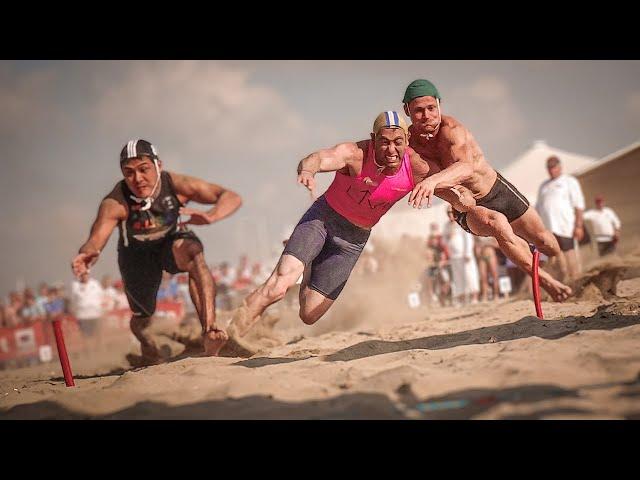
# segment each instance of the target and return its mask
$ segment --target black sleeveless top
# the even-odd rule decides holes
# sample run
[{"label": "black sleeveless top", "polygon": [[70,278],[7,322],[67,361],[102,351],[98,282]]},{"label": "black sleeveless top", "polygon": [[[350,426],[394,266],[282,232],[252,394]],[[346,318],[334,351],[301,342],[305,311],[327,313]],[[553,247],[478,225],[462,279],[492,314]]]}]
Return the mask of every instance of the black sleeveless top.
[{"label": "black sleeveless top", "polygon": [[132,193],[123,179],[120,183],[121,190],[128,207],[128,216],[126,220],[119,223],[119,237],[118,248],[143,248],[147,246],[155,246],[163,242],[166,237],[176,232],[179,218],[179,209],[183,206],[176,195],[174,186],[169,172],[161,171],[160,192],[148,210],[143,211],[144,202],[138,203],[130,197]]}]

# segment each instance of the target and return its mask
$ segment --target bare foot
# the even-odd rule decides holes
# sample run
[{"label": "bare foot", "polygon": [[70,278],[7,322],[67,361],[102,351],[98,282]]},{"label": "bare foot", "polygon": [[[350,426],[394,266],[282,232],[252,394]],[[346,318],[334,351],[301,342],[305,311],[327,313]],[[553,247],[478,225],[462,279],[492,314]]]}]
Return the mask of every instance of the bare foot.
[{"label": "bare foot", "polygon": [[572,293],[572,289],[568,286],[552,278],[548,280],[540,278],[540,283],[543,288],[547,291],[554,301],[558,302],[562,302],[568,298]]},{"label": "bare foot", "polygon": [[229,338],[226,332],[217,328],[203,334],[204,353],[208,356],[217,356],[222,348],[228,340]]}]

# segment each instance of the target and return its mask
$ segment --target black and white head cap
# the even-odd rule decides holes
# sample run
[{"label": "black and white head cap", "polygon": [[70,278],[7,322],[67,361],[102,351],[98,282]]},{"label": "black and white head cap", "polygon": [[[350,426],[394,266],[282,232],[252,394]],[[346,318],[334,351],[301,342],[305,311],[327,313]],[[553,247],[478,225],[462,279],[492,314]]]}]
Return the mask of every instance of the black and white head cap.
[{"label": "black and white head cap", "polygon": [[154,145],[144,139],[129,140],[126,145],[122,149],[120,155],[120,164],[132,158],[138,158],[145,154],[155,160],[158,160],[158,155],[157,150]]},{"label": "black and white head cap", "polygon": [[131,140],[122,148],[120,156],[120,163],[121,165],[126,161],[133,158],[139,158],[143,155],[146,155],[153,159],[153,161],[157,175],[155,184],[150,195],[145,198],[139,198],[134,195],[130,195],[129,197],[138,203],[143,203],[141,210],[145,211],[151,208],[154,194],[160,182],[160,173],[157,160],[158,160],[158,156],[156,148],[148,141],[140,139]]}]

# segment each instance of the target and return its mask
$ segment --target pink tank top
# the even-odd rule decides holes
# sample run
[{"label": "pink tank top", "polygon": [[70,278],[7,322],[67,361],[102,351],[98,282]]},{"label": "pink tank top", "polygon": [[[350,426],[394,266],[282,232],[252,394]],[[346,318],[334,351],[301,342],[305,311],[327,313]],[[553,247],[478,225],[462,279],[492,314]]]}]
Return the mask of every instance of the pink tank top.
[{"label": "pink tank top", "polygon": [[[377,173],[374,158],[373,142],[369,141],[369,145],[360,175],[356,177],[336,172],[334,180],[324,195],[327,202],[335,211],[356,225],[365,228],[372,228],[391,207],[414,188],[414,181],[409,156],[409,147],[405,152],[402,163],[396,174],[389,176]],[[364,182],[368,179],[372,182]]]}]

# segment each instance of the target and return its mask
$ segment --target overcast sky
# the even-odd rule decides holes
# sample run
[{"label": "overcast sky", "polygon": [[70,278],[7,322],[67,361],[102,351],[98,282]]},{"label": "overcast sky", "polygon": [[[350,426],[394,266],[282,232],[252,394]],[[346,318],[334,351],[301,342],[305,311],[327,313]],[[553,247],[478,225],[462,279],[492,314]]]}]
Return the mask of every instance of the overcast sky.
[{"label": "overcast sky", "polygon": [[[209,264],[247,253],[251,258],[273,255],[284,230],[293,226],[310,203],[308,193],[295,183],[295,167],[301,158],[319,148],[367,138],[375,115],[384,110],[399,109],[405,86],[416,78],[428,78],[436,84],[443,98],[443,112],[454,116],[471,129],[489,161],[499,170],[540,138],[553,147],[599,158],[640,139],[640,61],[425,61],[0,61],[0,143],[1,147],[0,206],[2,267],[0,297],[4,297],[20,278],[33,287],[40,281],[70,281],[69,261],[87,237],[99,203],[121,177],[118,162],[119,149],[131,138],[144,138],[155,144],[166,169],[198,176],[236,191],[244,198],[244,205],[234,216],[215,225],[195,228],[204,243]],[[114,233],[94,272],[117,274]],[[326,188],[334,174],[325,174],[321,185]]]}]

